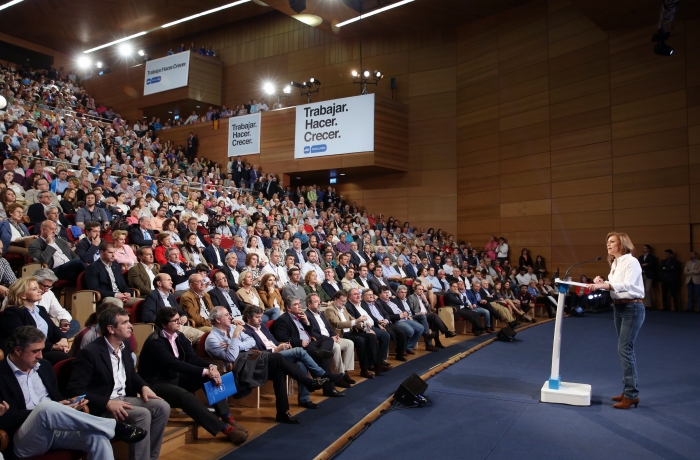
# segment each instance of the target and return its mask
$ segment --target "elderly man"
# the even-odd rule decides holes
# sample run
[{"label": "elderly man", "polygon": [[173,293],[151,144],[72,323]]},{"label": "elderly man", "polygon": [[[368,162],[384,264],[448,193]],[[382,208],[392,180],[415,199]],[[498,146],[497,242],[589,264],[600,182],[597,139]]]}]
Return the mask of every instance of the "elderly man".
[{"label": "elderly man", "polygon": [[[413,319],[424,327],[424,338],[427,351],[436,351],[441,348],[444,348],[440,341],[439,334],[442,333],[448,338],[456,336],[456,333],[449,331],[447,327],[440,317],[434,312],[434,308],[431,308],[426,296],[425,295],[425,289],[419,282],[413,285],[414,292],[411,296],[407,296],[407,290],[406,286],[400,286],[397,290],[396,302],[402,304],[404,308],[408,307],[413,313]],[[433,346],[433,338],[435,341],[435,346]],[[432,329],[432,334],[428,331]]]},{"label": "elderly man", "polygon": [[302,243],[300,238],[295,237],[292,242],[292,247],[286,250],[286,254],[294,256],[294,261],[295,265],[301,269],[306,261],[306,256],[302,249]]},{"label": "elderly man", "polygon": [[229,254],[235,254],[237,258],[237,262],[236,267],[239,272],[243,271],[246,266],[245,262],[247,254],[244,248],[244,242],[243,238],[236,236],[238,237],[234,237],[234,245],[230,250]]},{"label": "elderly man", "polygon": [[388,333],[391,338],[396,344],[395,355],[397,360],[401,361],[405,360],[404,354],[407,346],[407,339],[406,334],[403,329],[392,323],[388,314],[376,302],[376,297],[372,291],[368,289],[362,292],[362,304],[365,311],[369,313],[369,317],[373,320],[376,327]]},{"label": "elderly man", "polygon": [[[56,225],[56,237],[68,242],[71,247],[74,245],[69,241],[67,232],[69,231],[70,224],[62,212],[60,212],[58,208],[52,205],[50,205],[45,209],[44,213],[46,220],[52,220]],[[40,233],[40,226],[35,226],[34,231],[35,235],[36,234]]]},{"label": "elderly man", "polygon": [[306,299],[306,304],[308,313],[307,317],[311,326],[310,334],[313,340],[322,340],[329,337],[333,340],[333,355],[332,362],[335,373],[343,374],[342,378],[335,383],[338,387],[349,388],[351,384],[356,383],[348,375],[347,370],[354,370],[354,343],[350,340],[341,338],[329,324],[324,314],[320,309],[321,302],[319,296],[314,293],[310,293]]},{"label": "elderly man", "polygon": [[385,328],[379,326],[370,314],[368,305],[363,300],[361,290],[354,288],[350,289],[347,302],[345,306],[350,315],[351,315],[359,321],[361,317],[366,319],[360,323],[362,331],[374,334],[378,343],[378,359],[382,361],[378,364],[367,369],[375,372],[375,374],[385,372],[393,368],[386,360],[388,356],[389,345],[391,337]]},{"label": "elderly man", "polygon": [[180,316],[181,327],[180,330],[193,344],[197,344],[205,332],[188,325],[188,320],[187,315],[178,305],[175,298],[171,292],[173,283],[171,277],[166,274],[159,274],[154,277],[153,285],[155,289],[151,291],[144,301],[141,322],[151,323],[155,322],[156,315],[158,310],[166,307],[176,309]]},{"label": "elderly man", "polygon": [[217,269],[221,269],[225,264],[225,253],[221,246],[222,236],[216,232],[215,234],[211,235],[211,245],[204,249],[203,255],[207,263],[211,264]]},{"label": "elderly man", "polygon": [[30,221],[30,225],[37,225],[46,220],[46,212],[51,205],[51,196],[49,191],[41,191],[37,193],[38,201],[40,202],[30,205],[27,209],[27,215]]},{"label": "elderly man", "polygon": [[196,273],[189,276],[188,280],[190,289],[183,294],[180,299],[180,306],[194,322],[196,327],[202,331],[207,332],[211,330],[211,325],[209,317],[209,312],[213,307],[211,299],[206,290],[204,278],[200,274]]},{"label": "elderly man", "polygon": [[136,254],[139,262],[129,269],[127,275],[127,282],[130,287],[138,289],[141,297],[146,297],[152,291],[154,284],[154,279],[160,272],[160,266],[154,262],[154,257],[152,248],[148,247],[141,247],[137,249]]},{"label": "elderly man", "polygon": [[189,276],[196,273],[196,269],[192,269],[188,270],[187,264],[180,262],[180,250],[176,247],[170,247],[165,251],[166,263],[161,268],[161,273],[166,273],[170,275],[173,281],[176,296],[182,296],[189,288]]},{"label": "elderly man", "polygon": [[28,250],[30,257],[37,262],[48,265],[53,271],[59,280],[73,280],[78,278],[79,274],[86,270],[86,265],[81,261],[79,256],[71,250],[67,242],[59,238],[56,238],[56,224],[52,221],[46,220],[41,223],[41,230],[40,237],[30,243]]},{"label": "elderly man", "polygon": [[135,229],[130,232],[130,239],[132,244],[135,244],[141,247],[152,247],[154,248],[157,244],[153,230],[150,229],[150,219],[147,217],[140,217],[139,220],[139,227]]},{"label": "elderly man", "polygon": [[187,226],[184,230],[180,232],[180,236],[183,241],[188,233],[193,233],[197,235],[196,246],[202,249],[206,248],[207,244],[203,233],[198,230],[198,222],[196,217],[190,217],[187,222]]},{"label": "elderly man", "polygon": [[223,272],[219,271],[214,274],[214,283],[215,287],[208,292],[213,305],[223,307],[227,309],[233,319],[238,320],[242,319],[242,303],[235,291],[229,288],[227,276]]},{"label": "elderly man", "polygon": [[229,252],[225,258],[225,265],[219,270],[226,275],[229,287],[230,289],[238,290],[238,282],[240,274],[240,271],[237,266],[238,262],[238,256],[233,252]]},{"label": "elderly man", "polygon": [[[234,364],[239,358],[246,359],[245,355],[240,354],[256,348],[256,341],[245,329],[245,323],[241,320],[233,319],[228,311],[223,307],[213,307],[210,313],[213,328],[205,343],[205,349],[210,356]],[[286,375],[291,377],[311,391],[321,388],[325,379],[310,379],[307,375],[306,370],[302,370],[290,362],[280,353],[271,352],[266,354],[267,370],[267,379],[272,381],[276,400],[276,422],[296,424],[300,421],[289,414],[289,407],[286,384]]]},{"label": "elderly man", "polygon": [[[412,310],[391,296],[391,291],[388,286],[383,286],[379,288],[379,298],[375,301],[394,326],[403,331],[406,337],[406,354],[411,355],[415,354],[414,349],[418,341],[424,332],[423,326],[412,319]],[[399,358],[397,353],[397,359],[402,361],[406,359],[403,356]]]}]

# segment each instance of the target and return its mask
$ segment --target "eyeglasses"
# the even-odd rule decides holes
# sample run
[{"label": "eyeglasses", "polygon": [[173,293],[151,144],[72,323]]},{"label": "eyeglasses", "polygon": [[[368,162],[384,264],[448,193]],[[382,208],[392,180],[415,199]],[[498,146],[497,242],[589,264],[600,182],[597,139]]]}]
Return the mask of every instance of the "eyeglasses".
[{"label": "eyeglasses", "polygon": [[51,289],[52,289],[53,285],[48,285],[41,283],[39,283],[40,288],[47,291]]},{"label": "eyeglasses", "polygon": [[178,323],[180,321],[180,317],[178,315],[178,317],[171,319],[173,320],[168,321],[168,323]]}]

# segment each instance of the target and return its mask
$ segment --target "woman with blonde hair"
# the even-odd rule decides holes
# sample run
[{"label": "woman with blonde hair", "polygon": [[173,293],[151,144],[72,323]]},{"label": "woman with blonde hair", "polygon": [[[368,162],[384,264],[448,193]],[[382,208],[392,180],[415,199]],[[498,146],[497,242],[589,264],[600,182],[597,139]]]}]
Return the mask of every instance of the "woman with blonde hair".
[{"label": "woman with blonde hair", "polygon": [[277,319],[281,315],[281,310],[284,304],[281,296],[276,287],[276,279],[274,274],[269,273],[264,275],[261,279],[258,291],[259,296],[264,306],[263,319],[264,322]]},{"label": "woman with blonde hair", "polygon": [[304,278],[305,286],[304,284],[304,289],[307,295],[314,294],[318,295],[323,305],[330,306],[332,302],[325,290],[321,288],[320,284],[318,281],[318,277],[317,273],[313,270],[309,270],[306,274]]},{"label": "woman with blonde hair", "polygon": [[253,273],[245,268],[244,271],[240,274],[238,282],[240,288],[236,293],[241,301],[263,308],[263,304],[257,290],[255,289],[253,281]]},{"label": "woman with blonde hair", "polygon": [[607,282],[601,276],[597,276],[590,288],[610,291],[614,306],[614,322],[618,338],[618,352],[623,374],[624,390],[620,396],[615,396],[611,399],[617,403],[612,406],[619,409],[629,409],[633,404],[636,408],[640,401],[634,343],[645,319],[645,309],[643,303],[645,293],[640,262],[634,257],[634,247],[627,233],[611,232],[606,236],[606,246],[610,268]]},{"label": "woman with blonde hair", "polygon": [[33,326],[42,331],[46,336],[45,347],[42,352],[43,358],[54,364],[70,357],[68,354],[69,348],[65,335],[59,327],[55,325],[44,307],[35,304],[41,300],[43,293],[36,277],[26,277],[18,279],[10,288],[7,297],[7,307],[3,310],[2,319],[0,323],[0,346],[4,349],[8,338],[15,329],[22,326]]},{"label": "woman with blonde hair", "polygon": [[114,240],[115,254],[114,261],[122,265],[127,270],[136,264],[138,260],[132,248],[126,244],[127,231],[117,230],[112,233],[113,242]]}]

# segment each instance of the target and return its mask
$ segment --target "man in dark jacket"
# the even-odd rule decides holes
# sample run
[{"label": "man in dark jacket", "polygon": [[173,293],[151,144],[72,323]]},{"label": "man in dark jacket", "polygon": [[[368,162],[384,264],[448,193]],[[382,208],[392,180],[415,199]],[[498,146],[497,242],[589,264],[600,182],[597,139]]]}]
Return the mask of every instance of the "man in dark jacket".
[{"label": "man in dark jacket", "polygon": [[101,241],[99,248],[99,260],[89,266],[85,272],[85,281],[86,287],[90,290],[94,290],[100,293],[103,302],[107,299],[114,299],[122,306],[128,302],[131,298],[130,290],[122,274],[121,265],[114,262],[115,249],[114,244],[106,241]]},{"label": "man in dark jacket", "polygon": [[184,412],[214,436],[219,432],[225,434],[230,441],[237,445],[243,444],[248,436],[247,430],[233,419],[226,398],[214,404],[216,415],[194,397],[193,392],[202,388],[204,383],[210,381],[217,386],[221,386],[221,377],[215,365],[209,364],[198,357],[189,341],[180,331],[180,319],[178,311],[172,308],[162,308],[157,311],[155,322],[156,327],[154,332],[145,342],[139,358],[139,375],[166,401],[173,406],[181,408]]},{"label": "man in dark jacket", "polygon": [[[72,449],[86,451],[88,460],[113,458],[110,437],[132,443],[141,441],[147,434],[143,429],[114,420],[83,413],[83,408],[87,403],[86,399],[70,401],[61,395],[51,363],[40,358],[46,336],[34,326],[23,326],[14,330],[8,341],[11,351],[0,364],[0,399],[3,403],[0,419],[0,429],[6,431],[12,447],[6,453],[14,454],[19,458],[27,458],[41,455],[53,449]],[[18,430],[22,435],[14,437]]]}]

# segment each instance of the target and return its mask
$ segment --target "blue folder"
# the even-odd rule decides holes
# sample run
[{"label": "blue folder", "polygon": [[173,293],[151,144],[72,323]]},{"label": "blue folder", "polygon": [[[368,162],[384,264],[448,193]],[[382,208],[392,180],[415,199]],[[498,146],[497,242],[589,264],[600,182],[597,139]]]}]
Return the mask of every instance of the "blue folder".
[{"label": "blue folder", "polygon": [[221,385],[217,387],[212,381],[204,383],[204,389],[210,406],[237,393],[237,390],[232,372],[230,372],[221,376]]}]

